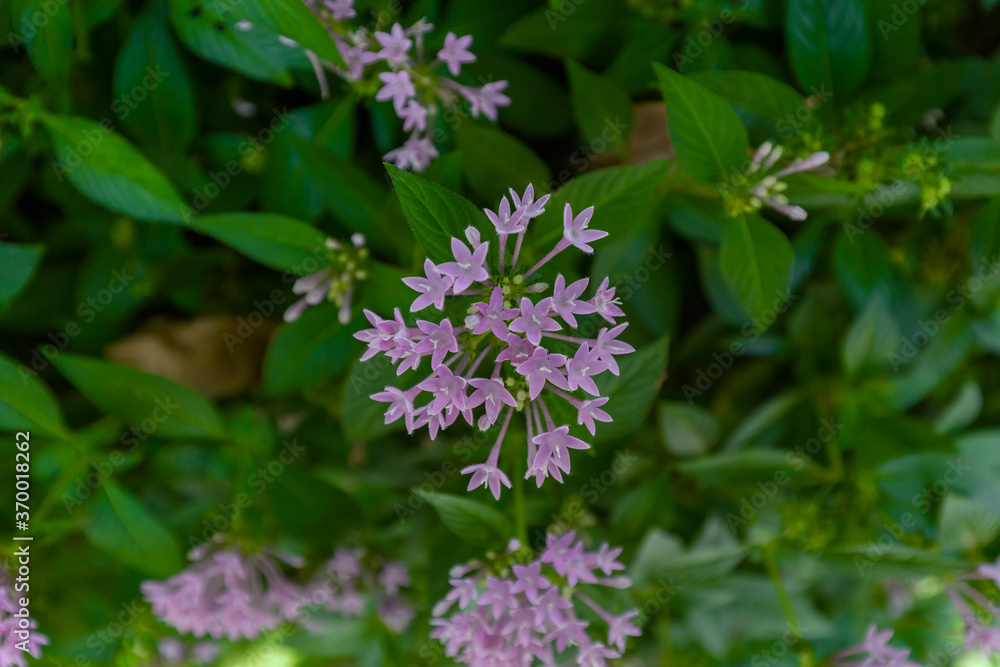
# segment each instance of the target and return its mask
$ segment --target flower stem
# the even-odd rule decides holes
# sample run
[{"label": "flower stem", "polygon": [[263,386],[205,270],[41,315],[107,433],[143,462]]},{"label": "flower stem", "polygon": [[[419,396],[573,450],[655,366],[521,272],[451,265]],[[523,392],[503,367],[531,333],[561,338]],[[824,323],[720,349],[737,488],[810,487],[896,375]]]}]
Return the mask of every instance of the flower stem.
[{"label": "flower stem", "polygon": [[526,464],[521,464],[521,457],[515,456],[515,472],[513,482],[513,488],[516,518],[516,535],[522,546],[528,545],[528,535],[527,530],[524,485],[525,468]]},{"label": "flower stem", "polygon": [[776,561],[773,545],[761,545],[760,550],[764,564],[776,593],[780,606],[791,631],[797,638],[801,638],[801,629],[796,615]]}]

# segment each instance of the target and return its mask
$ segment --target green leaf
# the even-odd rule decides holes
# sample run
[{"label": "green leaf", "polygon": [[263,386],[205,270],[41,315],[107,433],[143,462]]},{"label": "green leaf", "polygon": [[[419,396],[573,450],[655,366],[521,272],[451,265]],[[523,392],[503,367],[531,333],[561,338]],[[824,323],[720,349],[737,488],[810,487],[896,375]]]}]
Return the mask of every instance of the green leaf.
[{"label": "green leaf", "polygon": [[794,253],[791,243],[778,228],[756,215],[730,219],[724,230],[720,256],[720,267],[727,282],[737,296],[746,313],[753,318],[761,317],[775,302],[786,298],[794,264]]},{"label": "green leaf", "polygon": [[353,335],[354,328],[340,323],[337,317],[337,307],[331,303],[320,307],[307,309],[297,321],[283,325],[271,339],[264,365],[262,387],[266,395],[275,396],[305,387],[333,376],[347,365],[356,345]]},{"label": "green leaf", "polygon": [[935,429],[942,433],[953,433],[965,429],[977,419],[983,408],[983,395],[980,386],[975,382],[970,380],[964,383],[957,395],[951,401],[937,416],[934,420]]},{"label": "green leaf", "polygon": [[0,313],[4,310],[14,297],[21,292],[30,281],[40,262],[45,248],[40,245],[17,244],[0,242]]},{"label": "green leaf", "polygon": [[534,184],[536,194],[540,196],[551,189],[552,176],[548,167],[527,145],[498,129],[471,122],[466,122],[459,126],[455,133],[457,146],[462,153],[466,180],[473,191],[485,200],[496,205],[503,196],[508,194],[508,187],[520,192],[530,183]]},{"label": "green leaf", "polygon": [[841,357],[848,378],[856,378],[865,367],[881,368],[887,365],[890,355],[896,352],[900,344],[901,336],[899,328],[889,309],[889,303],[881,291],[873,294],[865,308],[852,325],[844,340]]},{"label": "green leaf", "polygon": [[53,436],[64,439],[69,437],[59,407],[49,389],[36,377],[36,373],[6,357],[0,355],[0,431],[13,432],[38,428]]},{"label": "green leaf", "polygon": [[31,62],[44,78],[50,81],[64,83],[68,80],[72,58],[73,29],[72,6],[70,2],[50,0],[12,0],[11,6],[12,32],[5,41],[18,48],[22,42],[26,48]]},{"label": "green leaf", "polygon": [[685,552],[682,544],[675,537],[655,528],[646,534],[633,560],[630,572],[635,582],[639,583],[661,579],[673,584],[694,585],[722,577],[731,571],[744,559],[748,552],[748,548],[737,544],[706,545],[700,548],[693,548]]},{"label": "green leaf", "polygon": [[[690,74],[689,78],[723,98],[731,104],[741,107],[774,124],[794,118],[795,111],[804,104],[802,95],[786,84],[762,73],[740,70],[707,71]],[[775,129],[780,132],[781,128],[776,125]]]},{"label": "green leaf", "polygon": [[312,141],[308,141],[292,136],[290,141],[300,154],[308,172],[315,178],[327,207],[338,220],[351,230],[365,234],[369,245],[377,248],[394,249],[403,247],[405,243],[398,232],[397,224],[399,213],[396,201],[391,197],[385,184],[377,180],[332,150]]},{"label": "green leaf", "polygon": [[608,441],[633,433],[641,427],[658,394],[666,374],[669,340],[665,337],[630,354],[618,357],[620,375],[602,374],[597,381],[601,396],[606,396],[610,399],[604,408],[613,418],[612,422],[598,425],[596,441]]},{"label": "green leaf", "polygon": [[709,487],[721,487],[727,489],[737,486],[753,486],[760,482],[771,481],[780,487],[794,482],[815,482],[824,478],[822,469],[787,450],[759,449],[750,449],[742,451],[728,452],[684,462],[678,463],[678,469]]},{"label": "green leaf", "polygon": [[487,239],[492,235],[485,214],[467,199],[421,177],[386,163],[385,166],[392,180],[404,214],[415,237],[429,259],[436,263],[452,260],[451,237],[458,238],[464,242],[464,231],[470,226],[477,227]]},{"label": "green leaf", "polygon": [[725,100],[694,81],[658,63],[653,63],[665,101],[670,135],[678,163],[684,171],[697,180],[708,183],[727,181],[731,171],[747,159],[749,141],[746,128]]},{"label": "green leaf", "polygon": [[829,565],[836,566],[852,576],[874,577],[878,580],[895,579],[908,579],[923,576],[950,574],[969,569],[972,563],[939,553],[900,544],[894,538],[888,547],[875,546],[874,550],[871,544],[854,545],[827,552],[822,555],[822,561]]},{"label": "green leaf", "polygon": [[[292,85],[292,77],[282,62],[259,49],[257,45],[264,41],[277,42],[277,35],[269,30],[255,26],[251,31],[236,30],[233,25],[240,17],[224,3],[205,3],[201,0],[173,0],[169,3],[171,23],[180,38],[188,48],[209,62],[231,69],[257,80],[274,82],[286,86]],[[288,47],[278,44],[283,50],[288,51]]]},{"label": "green leaf", "polygon": [[593,223],[594,228],[608,231],[611,236],[631,235],[646,223],[665,192],[665,180],[674,163],[663,160],[658,160],[642,164],[612,167],[585,174],[571,181],[554,192],[545,208],[545,213],[532,223],[534,238],[529,241],[529,247],[546,251],[563,236],[563,210],[566,203],[570,203],[575,214],[592,204],[595,208]]},{"label": "green leaf", "polygon": [[721,431],[721,426],[717,417],[706,409],[680,402],[664,402],[659,403],[657,410],[660,428],[664,444],[669,451],[676,456],[683,457],[701,456],[707,453],[717,441]]},{"label": "green leaf", "polygon": [[915,70],[921,53],[922,24],[919,5],[913,7],[915,12],[904,12],[897,0],[867,0],[869,29],[871,33],[872,57],[871,80],[886,81],[909,74]]},{"label": "green leaf", "polygon": [[300,0],[244,0],[241,6],[242,16],[252,22],[266,27],[274,33],[292,38],[304,48],[310,50],[322,59],[338,66],[344,67],[344,61],[333,39],[315,14]]},{"label": "green leaf", "polygon": [[434,507],[445,526],[456,535],[470,543],[480,546],[502,544],[512,533],[511,527],[505,516],[491,507],[465,497],[430,491],[418,490],[419,495],[427,502]]},{"label": "green leaf", "polygon": [[802,88],[813,94],[820,92],[831,92],[839,96],[845,95],[858,88],[864,83],[871,63],[872,48],[866,20],[865,0],[788,0],[786,21],[786,33],[792,67]]},{"label": "green leaf", "polygon": [[632,106],[628,93],[612,80],[592,72],[573,60],[567,61],[573,112],[585,142],[593,147],[610,143],[618,155],[628,155],[629,137],[633,125]]},{"label": "green leaf", "polygon": [[507,49],[532,53],[541,53],[556,57],[568,57],[588,63],[604,61],[606,54],[617,52],[620,39],[625,36],[629,17],[614,0],[588,0],[580,3],[565,3],[560,10],[540,8],[524,16],[508,28],[500,38],[499,44]]},{"label": "green leaf", "polygon": [[1000,532],[1000,513],[996,509],[976,500],[952,494],[948,494],[942,502],[939,518],[940,532],[939,541],[944,549],[953,553],[965,553],[973,551],[992,542]]},{"label": "green leaf", "polygon": [[166,578],[180,570],[183,562],[178,543],[165,527],[134,498],[110,479],[104,479],[101,489],[87,505],[88,523],[85,529],[88,540],[95,546],[126,565],[157,578]]},{"label": "green leaf", "polygon": [[168,26],[165,4],[150,5],[135,21],[115,64],[113,87],[116,99],[111,107],[128,131],[151,146],[167,151],[188,146],[195,134],[194,91]]},{"label": "green leaf", "polygon": [[85,196],[92,201],[111,210],[140,220],[177,223],[183,222],[183,202],[167,178],[128,142],[114,131],[112,123],[107,118],[100,123],[79,117],[44,114],[42,120],[52,134],[57,162],[51,165],[59,179],[65,178]]},{"label": "green leaf", "polygon": [[325,245],[326,235],[312,226],[295,219],[284,216],[264,213],[238,212],[194,217],[189,224],[192,228],[216,239],[252,259],[272,268],[301,275],[309,274],[328,264],[328,251]]},{"label": "green leaf", "polygon": [[371,394],[383,391],[385,387],[390,386],[406,389],[425,376],[416,377],[412,371],[400,376],[396,376],[396,368],[383,354],[363,362],[359,361],[354,364],[346,380],[342,393],[341,414],[351,417],[342,421],[342,429],[347,440],[356,441],[366,440],[404,429],[403,420],[398,420],[390,424],[384,424],[384,415],[387,405],[370,399]]},{"label": "green leaf", "polygon": [[130,427],[132,438],[144,441],[151,436],[167,438],[223,438],[222,422],[213,405],[193,390],[165,378],[128,367],[80,356],[64,353],[52,361],[59,370],[79,392],[99,408],[124,420]]},{"label": "green leaf", "polygon": [[893,274],[888,247],[877,231],[870,229],[860,232],[839,234],[834,249],[834,271],[840,283],[842,291],[853,308],[860,311],[867,303],[871,295],[877,291],[889,289],[893,279]]}]

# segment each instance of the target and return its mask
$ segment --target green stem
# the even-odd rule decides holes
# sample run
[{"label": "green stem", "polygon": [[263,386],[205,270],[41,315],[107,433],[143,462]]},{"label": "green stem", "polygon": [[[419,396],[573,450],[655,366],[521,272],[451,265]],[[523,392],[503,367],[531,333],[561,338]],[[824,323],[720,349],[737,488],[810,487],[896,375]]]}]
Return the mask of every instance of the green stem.
[{"label": "green stem", "polygon": [[800,626],[778,566],[772,545],[763,545],[760,549],[764,564],[773,585],[783,613],[791,631],[797,638],[801,638]]},{"label": "green stem", "polygon": [[83,62],[90,62],[91,56],[89,33],[85,24],[84,9],[84,5],[83,0],[73,0],[72,5],[72,14],[77,46],[77,57]]},{"label": "green stem", "polygon": [[516,518],[516,531],[517,537],[523,547],[528,545],[528,538],[526,520],[525,495],[524,492],[524,472],[522,464],[519,457],[515,466],[515,476],[513,482],[513,487]]}]

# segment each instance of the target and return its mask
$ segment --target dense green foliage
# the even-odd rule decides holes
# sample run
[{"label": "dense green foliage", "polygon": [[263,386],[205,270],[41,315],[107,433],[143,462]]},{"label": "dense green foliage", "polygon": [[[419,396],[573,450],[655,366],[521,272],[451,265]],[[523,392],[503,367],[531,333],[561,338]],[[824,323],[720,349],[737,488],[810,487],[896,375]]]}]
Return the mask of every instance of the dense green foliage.
[{"label": "dense green foliage", "polygon": [[[43,663],[143,665],[159,638],[177,633],[155,619],[139,593],[140,582],[180,572],[187,550],[220,531],[251,545],[279,545],[318,565],[342,545],[359,545],[410,565],[417,618],[402,636],[388,632],[375,615],[323,619],[327,630],[224,645],[219,665],[450,665],[439,643],[428,639],[430,607],[448,591],[447,568],[502,548],[514,536],[537,548],[548,531],[575,530],[622,547],[633,588],[614,593],[643,611],[643,636],[628,644],[634,664],[812,664],[861,639],[870,622],[889,628],[926,663],[961,642],[961,625],[942,588],[953,575],[997,556],[1000,543],[1000,10],[990,0],[736,0],[475,0],[358,1],[359,14],[382,29],[426,17],[436,26],[428,41],[437,49],[447,31],[474,36],[470,83],[506,79],[511,103],[493,124],[458,113],[442,126],[438,158],[419,176],[382,163],[405,136],[390,104],[371,100],[378,81],[336,82],[324,101],[307,57],[277,42],[285,34],[332,62],[341,59],[325,31],[300,0],[0,0],[0,235],[0,520],[4,558],[14,553],[14,432],[31,431],[31,612],[50,639]],[[617,283],[636,353],[622,359],[622,375],[600,383],[612,415],[563,483],[525,484],[522,428],[502,455],[516,487],[497,502],[482,488],[468,493],[460,468],[485,459],[492,440],[459,422],[435,439],[382,423],[385,406],[367,398],[397,376],[384,361],[359,362],[363,307],[387,317],[414,297],[399,279],[450,256],[449,240],[471,225],[489,229],[481,210],[530,182],[553,197],[525,241],[524,253],[538,259],[560,238],[563,205],[595,206],[594,227],[610,232],[591,258],[559,257],[560,272]],[[364,233],[370,252],[346,325],[328,303],[282,324],[294,279],[330,262],[322,241]],[[750,156],[768,139],[784,148],[781,164],[825,150],[832,157],[821,170],[784,176],[788,202],[809,212],[797,221],[761,204]],[[666,114],[670,143],[656,132]]]}]

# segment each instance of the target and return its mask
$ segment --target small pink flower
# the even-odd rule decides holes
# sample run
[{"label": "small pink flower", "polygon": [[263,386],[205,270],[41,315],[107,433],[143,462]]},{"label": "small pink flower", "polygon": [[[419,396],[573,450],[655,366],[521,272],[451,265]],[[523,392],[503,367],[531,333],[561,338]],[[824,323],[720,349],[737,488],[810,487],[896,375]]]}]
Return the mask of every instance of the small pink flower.
[{"label": "small pink flower", "polygon": [[421,296],[417,297],[411,305],[410,312],[417,312],[432,304],[438,310],[442,310],[444,306],[444,300],[454,281],[452,276],[443,276],[435,264],[428,259],[424,261],[425,278],[415,277],[404,278],[403,282],[412,289],[421,292]]},{"label": "small pink flower", "polygon": [[393,68],[401,67],[410,61],[409,52],[414,42],[407,37],[405,31],[399,23],[393,25],[389,33],[376,31],[374,37],[382,48],[377,54],[378,58],[384,60]]},{"label": "small pink flower", "polygon": [[486,259],[488,251],[488,243],[483,243],[472,252],[461,240],[453,237],[451,241],[451,248],[455,261],[442,263],[437,268],[442,274],[453,276],[455,280],[453,287],[454,292],[461,292],[469,288],[473,282],[481,282],[489,279],[489,274],[483,265]]},{"label": "small pink flower", "polygon": [[574,217],[569,202],[564,206],[564,238],[567,243],[589,254],[593,254],[593,249],[589,243],[608,236],[607,232],[599,230],[592,230],[588,227],[594,212],[594,206],[588,207]]},{"label": "small pink flower", "polygon": [[605,277],[595,294],[593,298],[592,303],[594,310],[606,320],[613,325],[616,317],[624,317],[624,313],[620,307],[621,303],[620,299],[615,298],[616,287],[609,287],[609,278]]},{"label": "small pink flower", "polygon": [[428,113],[427,109],[414,99],[409,99],[403,108],[397,108],[398,117],[404,120],[403,131],[408,132],[414,130],[422,132],[427,128],[426,120]]},{"label": "small pink flower", "polygon": [[588,314],[596,312],[595,306],[587,301],[578,300],[589,284],[589,278],[584,278],[576,281],[567,287],[563,275],[558,274],[553,287],[552,310],[558,315],[572,328],[577,328],[576,314]]},{"label": "small pink flower", "polygon": [[529,395],[532,400],[538,397],[547,382],[562,389],[569,390],[569,386],[565,377],[559,369],[565,362],[566,357],[558,354],[550,354],[543,348],[536,348],[531,356],[517,367],[517,371],[528,379]]},{"label": "small pink flower", "polygon": [[476,57],[468,50],[472,43],[473,39],[471,35],[466,35],[458,38],[454,33],[448,32],[445,38],[443,47],[438,53],[437,58],[447,64],[448,69],[452,76],[459,76],[461,65],[476,62]]},{"label": "small pink flower", "polygon": [[583,343],[578,349],[574,357],[566,361],[567,379],[570,390],[574,391],[579,388],[594,396],[598,396],[600,393],[592,377],[608,370],[608,365],[600,360],[596,351],[592,351],[587,344]]},{"label": "small pink flower", "polygon": [[391,100],[397,112],[407,106],[407,101],[417,93],[408,72],[403,70],[398,72],[383,72],[379,74],[379,78],[384,84],[376,95],[376,101],[384,101]]},{"label": "small pink flower", "polygon": [[549,316],[552,301],[550,297],[545,298],[535,304],[527,297],[523,297],[520,306],[520,315],[509,325],[510,331],[525,334],[527,339],[534,345],[540,345],[543,332],[557,331],[561,328],[555,320]]},{"label": "small pink flower", "polygon": [[504,299],[502,289],[498,286],[493,289],[488,303],[478,302],[473,305],[479,309],[481,317],[473,333],[477,335],[490,331],[502,341],[506,341],[508,336],[506,321],[511,319],[519,313],[518,309],[502,307]]},{"label": "small pink flower", "polygon": [[585,426],[592,436],[596,434],[595,421],[606,422],[612,422],[610,414],[599,408],[608,402],[608,398],[604,397],[599,398],[583,401],[578,409],[578,419],[577,423]]}]

